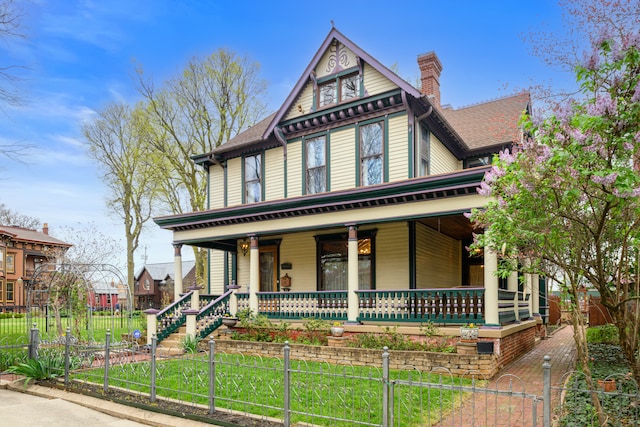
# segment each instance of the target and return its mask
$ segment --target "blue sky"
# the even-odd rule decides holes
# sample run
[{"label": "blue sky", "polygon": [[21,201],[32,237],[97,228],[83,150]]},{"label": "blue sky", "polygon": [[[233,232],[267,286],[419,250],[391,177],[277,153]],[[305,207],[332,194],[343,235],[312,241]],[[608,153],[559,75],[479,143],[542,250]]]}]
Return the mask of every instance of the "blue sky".
[{"label": "blue sky", "polygon": [[[388,67],[397,64],[401,76],[413,83],[419,76],[416,59],[419,54],[434,50],[444,65],[441,80],[441,101],[456,108],[510,94],[512,90],[543,82],[562,88],[572,84],[573,77],[549,68],[531,54],[521,35],[537,30],[562,31],[561,9],[551,0],[525,1],[360,1],[348,2],[156,0],[17,0],[24,11],[24,31],[28,37],[22,40],[0,40],[0,66],[15,64],[25,65],[21,87],[26,103],[18,108],[4,106],[0,116],[0,145],[19,141],[34,146],[23,164],[0,157],[0,201],[12,209],[48,222],[53,235],[60,226],[95,223],[101,232],[120,240],[124,248],[123,230],[117,218],[109,215],[105,206],[105,189],[98,169],[89,158],[79,126],[111,101],[135,102],[140,99],[134,85],[134,63],[139,63],[158,83],[179,71],[190,57],[205,56],[224,46],[261,64],[261,75],[268,83],[268,112],[278,109],[330,30],[332,19],[341,32]],[[171,233],[150,224],[142,238],[142,245],[147,247],[148,262],[172,261]],[[142,263],[142,251],[134,257],[138,268]],[[193,257],[187,247],[182,254]]]}]

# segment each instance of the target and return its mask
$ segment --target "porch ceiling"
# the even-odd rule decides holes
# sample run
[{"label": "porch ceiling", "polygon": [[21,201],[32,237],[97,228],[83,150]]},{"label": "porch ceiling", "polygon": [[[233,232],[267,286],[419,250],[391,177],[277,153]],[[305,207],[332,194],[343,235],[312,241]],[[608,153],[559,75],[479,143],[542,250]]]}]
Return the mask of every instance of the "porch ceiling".
[{"label": "porch ceiling", "polygon": [[461,215],[453,215],[423,218],[417,221],[439,232],[457,240],[462,240],[469,239],[474,231],[474,228],[468,219]]}]

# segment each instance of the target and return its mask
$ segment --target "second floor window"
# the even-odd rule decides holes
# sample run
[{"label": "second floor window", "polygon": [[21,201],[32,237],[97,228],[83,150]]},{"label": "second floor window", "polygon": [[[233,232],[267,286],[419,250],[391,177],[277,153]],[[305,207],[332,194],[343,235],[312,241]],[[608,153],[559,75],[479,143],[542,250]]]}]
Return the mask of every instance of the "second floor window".
[{"label": "second floor window", "polygon": [[383,125],[381,121],[373,124],[365,125],[360,127],[360,151],[361,173],[361,185],[365,186],[369,185],[378,184],[383,182],[383,148],[384,144],[383,135]]},{"label": "second floor window", "polygon": [[261,163],[261,154],[245,157],[245,169],[244,173],[245,183],[245,203],[251,203],[260,202],[262,198],[261,171],[262,170]]},{"label": "second floor window", "polygon": [[324,192],[326,191],[326,140],[324,136],[319,137],[306,140],[306,190],[307,194],[314,194]]},{"label": "second floor window", "polygon": [[425,176],[429,175],[430,139],[430,132],[424,125],[420,127],[421,130],[418,151],[418,176]]}]

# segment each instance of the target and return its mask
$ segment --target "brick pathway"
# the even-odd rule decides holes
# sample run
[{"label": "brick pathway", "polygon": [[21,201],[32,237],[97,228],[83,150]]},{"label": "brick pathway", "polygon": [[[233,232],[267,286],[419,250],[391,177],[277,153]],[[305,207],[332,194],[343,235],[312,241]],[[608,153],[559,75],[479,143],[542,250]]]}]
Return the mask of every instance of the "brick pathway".
[{"label": "brick pathway", "polygon": [[[573,330],[571,326],[567,326],[559,330],[546,340],[541,340],[532,351],[524,355],[503,369],[487,386],[487,390],[508,390],[537,396],[541,398],[543,394],[543,357],[548,354],[551,358],[551,382],[552,388],[560,385],[564,374],[574,369],[575,363],[575,345],[573,339]],[[461,409],[457,409],[436,426],[440,427],[453,426],[466,427],[489,426],[520,427],[528,427],[533,426],[532,418],[532,400],[505,396],[497,397],[493,394],[477,393],[465,400]],[[541,402],[537,404],[536,425],[543,426],[543,406]],[[552,391],[552,412],[557,403],[558,397],[557,392]]]}]

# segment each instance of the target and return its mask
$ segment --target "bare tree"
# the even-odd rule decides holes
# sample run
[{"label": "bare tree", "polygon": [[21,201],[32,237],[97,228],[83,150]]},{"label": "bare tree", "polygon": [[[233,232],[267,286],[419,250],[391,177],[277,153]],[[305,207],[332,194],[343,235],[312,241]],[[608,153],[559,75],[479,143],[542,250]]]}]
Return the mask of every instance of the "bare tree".
[{"label": "bare tree", "polygon": [[19,213],[10,209],[3,203],[0,206],[0,225],[12,226],[16,226],[34,230],[38,230],[41,226],[41,221],[37,218],[22,214]]},{"label": "bare tree", "polygon": [[[0,0],[0,39],[5,40],[23,37],[23,35],[20,31],[22,20],[22,16],[20,11],[15,5],[13,0]],[[20,96],[15,92],[15,85],[20,78],[13,73],[20,66],[14,65],[0,64],[0,101],[12,105],[20,104]]]},{"label": "bare tree", "polygon": [[[158,186],[161,190],[160,198],[173,214],[206,209],[206,173],[192,161],[192,156],[209,152],[257,121],[263,115],[264,105],[262,100],[267,84],[258,76],[259,65],[228,50],[221,49],[207,57],[191,59],[180,74],[168,80],[159,91],[153,82],[146,78],[142,70],[138,70],[139,90],[146,100],[145,119],[148,125],[146,129],[151,150],[159,154],[157,161],[162,163],[162,167],[156,168]],[[202,284],[205,271],[205,250],[194,247],[197,281]]]},{"label": "bare tree", "polygon": [[104,172],[102,179],[111,191],[106,203],[109,210],[119,216],[123,220],[127,250],[127,278],[130,290],[133,294],[134,270],[134,254],[139,245],[139,239],[145,223],[151,218],[153,197],[156,192],[150,178],[154,164],[152,160],[154,153],[147,153],[141,139],[141,133],[134,115],[126,105],[113,103],[109,105],[99,112],[96,119],[82,126],[82,131],[89,144],[89,154],[99,165]]}]

